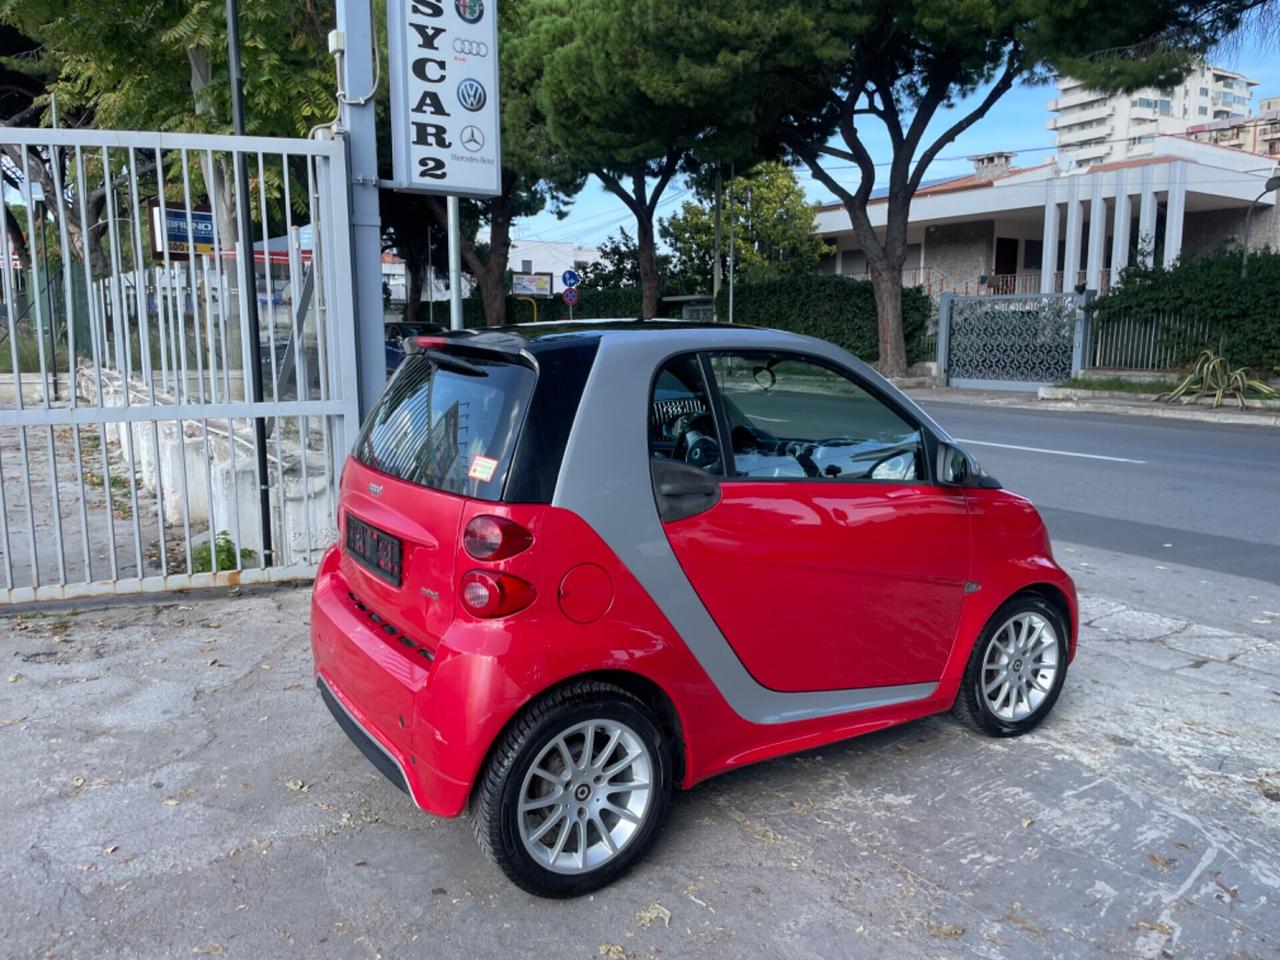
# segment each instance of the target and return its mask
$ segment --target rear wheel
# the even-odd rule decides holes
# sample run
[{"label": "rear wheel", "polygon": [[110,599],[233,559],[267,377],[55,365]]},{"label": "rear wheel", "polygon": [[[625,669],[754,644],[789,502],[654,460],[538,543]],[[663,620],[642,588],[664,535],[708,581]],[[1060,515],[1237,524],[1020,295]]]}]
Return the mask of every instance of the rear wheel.
[{"label": "rear wheel", "polygon": [[596,681],[568,685],[534,705],[505,733],[488,764],[473,803],[473,828],[481,848],[517,885],[534,894],[551,897],[577,896],[599,888],[615,880],[640,858],[654,838],[667,809],[672,789],[671,753],[649,708],[622,689]]},{"label": "rear wheel", "polygon": [[1024,594],[1007,601],[988,622],[972,651],[953,710],[956,716],[973,729],[994,736],[1017,736],[1034,728],[1050,712],[1060,693],[1067,669],[1067,628],[1060,613],[1037,595]]}]

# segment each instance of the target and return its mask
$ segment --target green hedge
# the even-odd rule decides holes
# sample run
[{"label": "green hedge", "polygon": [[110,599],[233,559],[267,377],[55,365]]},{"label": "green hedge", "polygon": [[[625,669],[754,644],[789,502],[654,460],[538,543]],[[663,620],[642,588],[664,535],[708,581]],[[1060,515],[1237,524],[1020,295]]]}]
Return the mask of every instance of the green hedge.
[{"label": "green hedge", "polygon": [[1268,250],[1249,255],[1246,279],[1240,279],[1242,260],[1240,252],[1226,252],[1203,257],[1188,257],[1171,268],[1131,268],[1126,270],[1117,289],[1089,306],[1093,323],[1103,326],[1112,319],[1152,317],[1154,323],[1161,314],[1207,321],[1209,329],[1208,344],[1189,344],[1181,361],[1189,361],[1206,345],[1217,348],[1230,363],[1269,373],[1280,366],[1280,254]]},{"label": "green hedge", "polygon": [[[877,315],[872,283],[832,274],[736,285],[734,293],[734,322],[774,328],[813,336],[832,341],[870,364],[879,358]],[[904,288],[902,298],[903,325],[909,363],[934,359],[924,339],[933,307],[929,298],[918,288]],[[728,317],[727,287],[722,289],[717,304],[717,316]]]},{"label": "green hedge", "polygon": [[[738,323],[775,328],[815,336],[836,343],[869,363],[878,360],[877,314],[871,282],[836,276],[821,275],[801,278],[786,278],[759,283],[735,285],[734,320]],[[638,286],[604,290],[584,289],[573,313],[578,319],[640,317],[642,296]],[[918,289],[903,289],[903,321],[909,362],[934,359],[931,346],[924,341],[933,306],[928,297]],[[538,322],[555,322],[569,319],[569,310],[560,296],[538,300]],[[483,305],[478,295],[464,300],[464,322],[467,327],[484,326]],[[528,302],[507,297],[507,318],[510,323],[530,322],[533,314]],[[720,318],[728,317],[728,289],[724,287],[716,307]],[[673,306],[665,312],[678,318],[680,308]]]},{"label": "green hedge", "polygon": [[[612,289],[588,289],[580,291],[580,299],[573,309],[574,317],[579,319],[598,318],[637,318],[641,316],[642,293],[639,287]],[[569,309],[559,294],[549,298],[538,298],[538,322],[568,321]],[[463,300],[464,326],[469,327],[482,327],[485,321],[483,304],[478,294]],[[508,324],[532,322],[532,308],[526,299],[519,299],[508,296],[506,313]]]}]

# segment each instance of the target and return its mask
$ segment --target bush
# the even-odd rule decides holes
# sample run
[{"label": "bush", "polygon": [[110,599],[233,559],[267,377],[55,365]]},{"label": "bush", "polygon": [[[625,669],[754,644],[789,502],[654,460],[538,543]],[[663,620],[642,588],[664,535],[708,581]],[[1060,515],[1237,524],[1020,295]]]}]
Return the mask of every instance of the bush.
[{"label": "bush", "polygon": [[[818,337],[837,344],[869,364],[879,359],[877,311],[871,282],[833,275],[819,275],[800,278],[784,278],[761,283],[737,284],[734,293],[734,322],[774,328]],[[904,288],[902,298],[903,325],[909,363],[933,358],[924,340],[933,307],[929,298],[918,288]],[[728,294],[725,286],[717,302],[717,315],[723,318],[728,316]]]},{"label": "bush", "polygon": [[[226,571],[249,565],[257,556],[255,551],[244,547],[240,551],[240,564],[236,564],[235,544],[228,531],[218,531],[214,538],[218,571]],[[191,552],[192,561],[191,574],[213,572],[213,554],[207,541],[193,548]]]},{"label": "bush", "polygon": [[1208,322],[1207,342],[1186,344],[1176,362],[1180,364],[1193,360],[1205,347],[1212,347],[1233,364],[1268,373],[1280,365],[1280,254],[1268,250],[1249,255],[1246,280],[1240,277],[1242,261],[1240,252],[1225,252],[1203,257],[1188,256],[1169,269],[1133,267],[1126,270],[1117,289],[1089,306],[1092,322],[1103,325],[1113,319],[1167,315],[1188,319],[1200,319]]}]

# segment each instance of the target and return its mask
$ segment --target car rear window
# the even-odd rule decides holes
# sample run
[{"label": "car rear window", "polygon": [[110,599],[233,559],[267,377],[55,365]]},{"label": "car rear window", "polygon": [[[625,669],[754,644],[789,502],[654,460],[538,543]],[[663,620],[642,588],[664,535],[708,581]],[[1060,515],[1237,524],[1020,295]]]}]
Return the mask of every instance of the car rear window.
[{"label": "car rear window", "polygon": [[397,478],[421,486],[485,500],[500,500],[519,428],[536,380],[535,372],[522,364],[492,357],[448,354],[430,350],[408,356],[394,373],[360,435],[353,456],[363,464]]}]

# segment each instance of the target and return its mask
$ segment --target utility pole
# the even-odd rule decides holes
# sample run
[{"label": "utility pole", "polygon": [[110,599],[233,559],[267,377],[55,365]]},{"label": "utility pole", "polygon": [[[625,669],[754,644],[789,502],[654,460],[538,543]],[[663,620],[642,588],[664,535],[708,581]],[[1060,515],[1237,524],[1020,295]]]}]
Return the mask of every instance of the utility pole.
[{"label": "utility pole", "polygon": [[450,288],[450,330],[463,330],[461,280],[460,202],[456,195],[448,195],[447,200],[449,284]]},{"label": "utility pole", "polygon": [[[250,342],[244,346],[249,355],[249,379],[252,401],[256,406],[263,403],[261,332],[259,324],[256,272],[252,234],[252,215],[246,157],[243,151],[236,150],[234,157],[237,204],[241,232],[237,254],[241,282],[245,297]],[[266,568],[274,564],[265,418],[259,409],[253,419],[261,530],[262,564]],[[232,104],[233,131],[238,136],[245,136],[245,126],[237,0],[226,0],[226,12]],[[214,549],[212,525],[210,531],[210,549]]]},{"label": "utility pole", "polygon": [[735,248],[734,236],[735,214],[733,199],[733,182],[735,178],[735,168],[731,163],[731,173],[729,191],[729,216],[728,239],[729,244],[728,263],[728,282],[729,286],[728,301],[728,322],[732,325],[734,318]]},{"label": "utility pole", "polygon": [[721,245],[722,235],[722,185],[721,166],[717,162],[715,184],[714,217],[713,270],[713,319],[717,319],[715,315],[716,304],[722,283]]}]

